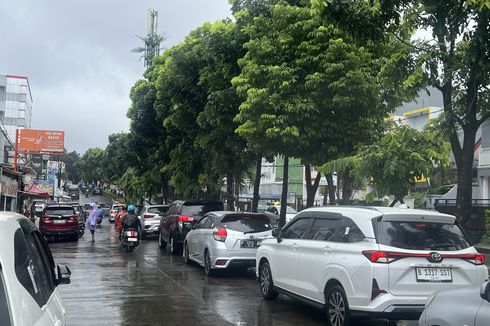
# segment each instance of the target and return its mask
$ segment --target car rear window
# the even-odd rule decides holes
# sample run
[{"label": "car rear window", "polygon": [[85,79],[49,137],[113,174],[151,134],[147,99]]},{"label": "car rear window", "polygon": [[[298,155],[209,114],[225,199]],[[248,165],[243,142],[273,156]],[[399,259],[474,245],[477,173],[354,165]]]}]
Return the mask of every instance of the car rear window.
[{"label": "car rear window", "polygon": [[243,215],[228,215],[224,217],[221,221],[221,226],[222,226],[228,229],[245,233],[250,233],[261,232],[266,231],[271,229],[270,220],[267,216],[263,215]]},{"label": "car rear window", "polygon": [[70,216],[74,214],[74,209],[70,207],[62,208],[64,207],[47,207],[45,211],[45,215],[66,216]]},{"label": "car rear window", "polygon": [[184,203],[181,214],[187,216],[192,216],[199,215],[201,216],[208,212],[215,211],[219,211],[223,210],[223,203],[213,202],[211,203],[204,203],[206,204],[198,203]]},{"label": "car rear window", "polygon": [[148,213],[154,214],[158,214],[162,215],[166,213],[168,211],[168,207],[166,206],[160,206],[158,207],[152,207],[148,208]]},{"label": "car rear window", "polygon": [[421,250],[437,250],[452,251],[464,249],[470,246],[464,234],[461,230],[458,225],[453,224],[422,222],[405,222],[381,221],[377,223],[377,239],[379,244],[391,246],[404,249]]}]

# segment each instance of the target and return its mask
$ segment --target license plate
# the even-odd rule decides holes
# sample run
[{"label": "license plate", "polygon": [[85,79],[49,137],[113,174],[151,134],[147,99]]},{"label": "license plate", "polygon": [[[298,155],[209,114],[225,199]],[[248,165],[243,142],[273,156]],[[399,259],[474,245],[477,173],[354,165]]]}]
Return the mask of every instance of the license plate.
[{"label": "license plate", "polygon": [[128,241],[131,242],[136,242],[139,240],[136,238],[128,238]]},{"label": "license plate", "polygon": [[241,248],[256,248],[260,246],[261,242],[260,240],[241,240]]},{"label": "license plate", "polygon": [[418,282],[452,282],[452,272],[450,268],[440,268],[425,267],[421,268],[416,268],[415,273],[416,271],[416,278]]},{"label": "license plate", "polygon": [[65,224],[66,221],[64,220],[54,220],[53,223],[56,224]]}]

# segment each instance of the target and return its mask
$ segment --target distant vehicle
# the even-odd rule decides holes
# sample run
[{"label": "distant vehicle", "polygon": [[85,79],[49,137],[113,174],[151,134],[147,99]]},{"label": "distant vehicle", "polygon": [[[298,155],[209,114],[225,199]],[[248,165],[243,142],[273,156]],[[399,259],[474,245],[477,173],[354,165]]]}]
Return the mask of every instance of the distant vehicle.
[{"label": "distant vehicle", "polygon": [[[268,207],[267,207],[266,211],[265,211],[271,220],[271,221],[273,225],[277,225],[278,223],[280,211],[280,205],[273,205]],[[286,223],[288,223],[298,212],[291,207],[290,206],[286,206]]]},{"label": "distant vehicle", "polygon": [[69,185],[68,188],[67,193],[70,198],[75,199],[79,199],[79,189],[78,185]]},{"label": "distant vehicle", "polygon": [[255,266],[255,261],[257,249],[263,240],[272,236],[272,229],[269,218],[265,214],[247,213],[242,213],[226,211],[209,212],[204,215],[186,236],[184,243],[184,249],[183,256],[186,263],[192,260],[204,267],[205,273],[209,276],[219,269],[223,270],[228,268],[235,267],[247,268]]},{"label": "distant vehicle", "polygon": [[79,226],[78,224],[79,220],[74,208],[72,206],[64,205],[52,205],[45,208],[39,220],[39,229],[45,238],[69,238],[74,241],[78,241]]},{"label": "distant vehicle", "polygon": [[43,199],[34,199],[33,201],[35,204],[35,212],[38,217],[43,211],[46,206],[46,201]]},{"label": "distant vehicle", "polygon": [[139,214],[140,221],[141,225],[141,238],[144,239],[150,235],[159,235],[159,230],[160,220],[165,214],[168,210],[170,205],[147,205],[140,209]]},{"label": "distant vehicle", "polygon": [[99,187],[95,187],[93,191],[93,194],[96,195],[101,195],[102,193],[102,189]]},{"label": "distant vehicle", "polygon": [[56,265],[48,245],[43,237],[33,224],[22,215],[11,212],[0,212],[0,219],[0,260],[1,264],[0,273],[0,325],[10,326],[19,325],[37,325],[41,326],[56,325],[64,326],[66,322],[65,310],[58,289],[58,285],[70,283],[70,271],[65,265]]},{"label": "distant vehicle", "polygon": [[272,233],[275,238],[263,240],[257,252],[256,265],[261,294],[266,299],[275,299],[280,292],[292,295],[323,306],[326,314],[328,325],[346,326],[352,317],[400,319],[419,319],[428,297],[436,291],[467,286],[478,286],[488,279],[488,270],[484,263],[484,255],[477,252],[458,225],[454,216],[432,211],[386,207],[356,207],[328,206],[311,208],[302,211],[281,229],[275,229]]},{"label": "distant vehicle", "polygon": [[199,220],[202,215],[212,211],[223,211],[223,203],[219,201],[187,200],[179,200],[172,202],[167,213],[160,221],[159,231],[160,231],[158,239],[160,248],[165,249],[168,242],[170,245],[170,252],[175,255],[181,252],[184,240],[186,235],[195,223]]},{"label": "distant vehicle", "polygon": [[118,212],[119,213],[121,211],[124,205],[122,204],[113,204],[112,206],[109,215],[110,213],[109,221],[110,223],[114,223],[115,222],[115,218]]},{"label": "distant vehicle", "polygon": [[486,281],[481,287],[473,287],[454,289],[439,291],[431,295],[428,299],[424,311],[419,320],[419,326],[444,326],[461,325],[486,326],[490,324],[490,282]]}]

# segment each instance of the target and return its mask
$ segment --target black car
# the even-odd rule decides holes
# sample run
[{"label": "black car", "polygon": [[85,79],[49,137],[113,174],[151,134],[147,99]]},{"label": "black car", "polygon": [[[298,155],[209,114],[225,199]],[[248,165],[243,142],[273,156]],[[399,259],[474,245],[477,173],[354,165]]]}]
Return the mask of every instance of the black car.
[{"label": "black car", "polygon": [[70,187],[69,185],[67,192],[69,197],[71,197],[73,199],[79,199],[79,187],[76,185],[71,185]]},{"label": "black car", "polygon": [[165,249],[168,242],[170,245],[170,252],[175,255],[181,252],[186,234],[191,230],[193,225],[199,220],[202,215],[212,211],[223,211],[223,203],[219,201],[191,200],[177,200],[172,203],[165,216],[160,220],[158,241],[160,248]]}]

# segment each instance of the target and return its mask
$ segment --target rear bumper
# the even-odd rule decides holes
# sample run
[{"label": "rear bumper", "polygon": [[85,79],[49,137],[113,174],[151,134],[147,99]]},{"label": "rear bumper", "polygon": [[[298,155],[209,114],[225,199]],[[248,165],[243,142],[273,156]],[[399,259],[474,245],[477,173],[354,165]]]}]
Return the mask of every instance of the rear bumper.
[{"label": "rear bumper", "polygon": [[143,232],[147,235],[158,235],[159,233],[159,224],[154,224],[156,225],[145,225],[141,232]]},{"label": "rear bumper", "polygon": [[43,236],[50,238],[56,238],[69,237],[78,236],[78,232],[79,228],[77,227],[76,229],[66,230],[40,230]]},{"label": "rear bumper", "polygon": [[[256,250],[236,250],[218,249],[214,251],[215,257],[211,257],[213,264],[213,268],[220,269],[225,269],[229,267],[255,267],[256,263]],[[217,260],[218,261],[226,262],[224,264],[216,265]]]},{"label": "rear bumper", "polygon": [[375,299],[367,306],[351,306],[352,314],[357,317],[374,318],[382,318],[400,320],[398,319],[411,320],[418,320],[424,309],[426,301],[428,296],[403,296],[405,297],[391,295],[392,294],[382,294]]}]

